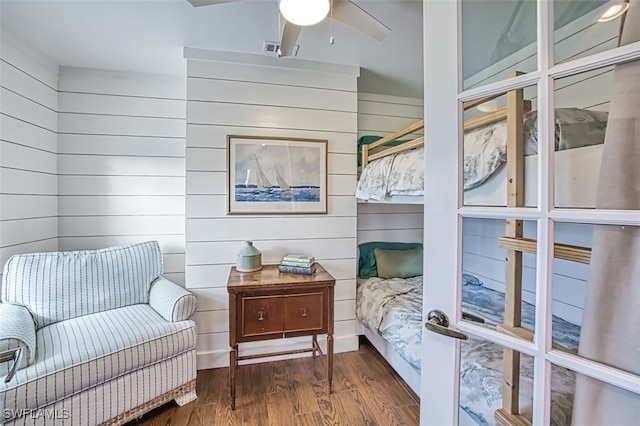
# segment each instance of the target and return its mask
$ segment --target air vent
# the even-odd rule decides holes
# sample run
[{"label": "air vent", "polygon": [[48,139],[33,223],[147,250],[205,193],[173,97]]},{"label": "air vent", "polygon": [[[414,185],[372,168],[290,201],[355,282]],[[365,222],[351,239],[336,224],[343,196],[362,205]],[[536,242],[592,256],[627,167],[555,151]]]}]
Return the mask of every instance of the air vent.
[{"label": "air vent", "polygon": [[[270,56],[277,57],[277,51],[279,47],[279,42],[268,41],[264,41],[263,48],[263,53],[268,56]],[[299,49],[299,45],[295,45],[291,56],[297,56],[298,51]]]}]

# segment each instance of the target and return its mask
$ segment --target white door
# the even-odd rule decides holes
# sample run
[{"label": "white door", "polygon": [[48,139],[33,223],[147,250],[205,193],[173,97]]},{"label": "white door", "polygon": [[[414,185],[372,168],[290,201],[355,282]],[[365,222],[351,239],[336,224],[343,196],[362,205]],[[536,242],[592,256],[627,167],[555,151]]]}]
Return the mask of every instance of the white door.
[{"label": "white door", "polygon": [[[630,0],[627,14],[605,23],[595,22],[604,11],[604,1],[490,0],[424,1],[425,135],[425,265],[423,311],[425,323],[433,309],[449,318],[448,331],[458,331],[469,338],[465,341],[423,328],[421,400],[421,425],[495,424],[497,409],[503,424],[636,424],[640,414],[640,344],[640,260],[640,11],[640,0]],[[508,166],[491,164],[505,149],[488,143],[482,160],[471,159],[483,137],[477,136],[467,144],[463,125],[484,112],[497,110],[509,103],[511,124],[493,133],[506,132]],[[480,109],[470,101],[485,99]]]}]

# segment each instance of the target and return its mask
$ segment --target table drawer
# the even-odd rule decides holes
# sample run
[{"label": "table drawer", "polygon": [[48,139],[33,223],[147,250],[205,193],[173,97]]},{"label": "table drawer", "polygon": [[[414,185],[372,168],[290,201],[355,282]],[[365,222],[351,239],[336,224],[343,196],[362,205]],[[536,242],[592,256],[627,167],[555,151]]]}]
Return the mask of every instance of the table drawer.
[{"label": "table drawer", "polygon": [[242,337],[266,335],[283,332],[283,300],[282,296],[246,296],[242,298],[241,313],[242,328],[241,333]]},{"label": "table drawer", "polygon": [[321,333],[326,331],[326,319],[324,315],[326,308],[325,292],[314,292],[316,293],[293,294],[284,297],[284,332],[301,332],[305,331]]}]

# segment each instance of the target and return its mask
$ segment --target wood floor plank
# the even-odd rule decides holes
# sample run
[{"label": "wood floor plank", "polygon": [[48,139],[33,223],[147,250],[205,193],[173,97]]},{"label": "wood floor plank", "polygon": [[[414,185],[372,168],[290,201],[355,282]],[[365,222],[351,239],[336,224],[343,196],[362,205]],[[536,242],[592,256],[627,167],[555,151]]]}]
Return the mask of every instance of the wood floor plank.
[{"label": "wood floor plank", "polygon": [[376,418],[380,420],[381,424],[390,425],[402,425],[406,423],[398,413],[395,408],[405,406],[414,402],[405,391],[403,399],[399,399],[395,394],[403,389],[396,381],[394,376],[388,372],[380,359],[368,357],[360,357],[359,353],[354,352],[349,367],[349,373],[363,397],[367,400],[371,410]]},{"label": "wood floor plank", "polygon": [[188,404],[182,407],[178,406],[173,400],[171,402],[155,409],[148,413],[143,417],[144,421],[144,425],[153,426],[167,425],[184,426],[190,425],[190,417],[195,405],[191,406]]},{"label": "wood floor plank", "polygon": [[357,389],[350,390],[340,393],[340,400],[345,410],[345,412],[349,425],[376,426],[378,423],[371,411],[365,399]]},{"label": "wood floor plank", "polygon": [[390,376],[389,371],[379,359],[371,360],[370,357],[364,357],[358,354],[360,361],[359,365],[361,366],[358,371],[363,384],[375,394],[380,401],[384,401],[391,406],[395,407],[399,407],[407,405],[407,392],[398,380],[387,380]]},{"label": "wood floor plank", "polygon": [[296,414],[290,400],[290,391],[284,390],[285,391],[271,393],[267,394],[267,401],[269,425],[274,426],[278,426],[287,425],[292,423],[292,419],[296,418]]},{"label": "wood floor plank", "polygon": [[402,420],[402,424],[410,426],[415,426],[419,425],[419,421],[420,409],[419,405],[415,404],[410,405],[396,408],[395,410],[398,414],[398,418]]},{"label": "wood floor plank", "polygon": [[[347,371],[347,367],[351,361],[353,352],[340,354],[340,357],[336,356],[334,361],[333,382],[332,391],[339,392],[352,389],[356,387]],[[329,392],[328,385],[326,367],[326,363],[319,363],[317,359],[313,362],[311,358],[305,358],[305,366],[313,387],[314,391],[316,395],[325,394]],[[319,364],[321,367],[319,370]]]},{"label": "wood floor plank", "polygon": [[[212,418],[203,417],[203,421],[205,425],[226,425],[233,426],[242,424],[242,416],[243,412],[240,410],[231,410],[230,397],[229,369],[226,368],[212,370],[218,372],[207,385],[209,400],[215,409],[214,413]],[[198,416],[202,412],[195,411],[192,416],[199,420]]]},{"label": "wood floor plank", "polygon": [[196,380],[196,393],[198,397],[195,402],[197,406],[209,404],[210,403],[210,399],[215,397],[215,395],[211,393],[212,391],[210,383],[215,383],[216,377],[221,376],[222,369],[212,369],[208,370],[202,370],[198,372]]},{"label": "wood floor plank", "polygon": [[286,365],[282,362],[273,362],[271,363],[267,363],[268,375],[267,374],[268,380],[266,386],[266,392],[269,393],[278,392],[289,389],[289,384],[287,380],[287,376]]},{"label": "wood floor plank", "polygon": [[289,390],[290,402],[293,406],[295,414],[300,414],[318,411],[318,406],[313,389],[308,377],[303,359],[284,360],[285,370],[287,373],[287,381]]},{"label": "wood floor plank", "polygon": [[196,386],[198,400],[179,408],[173,401],[146,414],[139,421],[133,422],[129,426],[155,426],[210,425],[219,426],[261,425],[296,425],[307,426],[330,425],[404,425],[415,426],[419,424],[419,399],[368,342],[363,341],[358,351],[336,354],[334,361],[334,380],[333,393],[329,394],[325,358],[305,358],[240,366],[237,373],[236,410],[231,410],[229,398],[229,368],[223,368],[198,371]]},{"label": "wood floor plank", "polygon": [[349,425],[347,415],[341,401],[342,394],[350,391],[343,391],[343,392],[327,394],[319,396],[317,398],[320,413],[322,417],[324,425],[328,426]]},{"label": "wood floor plank", "polygon": [[323,421],[322,416],[319,411],[315,411],[317,412],[300,414],[296,416],[296,426],[323,426]]},{"label": "wood floor plank", "polygon": [[239,373],[241,379],[240,382],[241,386],[236,389],[236,409],[240,408],[242,411],[242,424],[253,426],[263,424],[268,424],[268,416],[266,386],[267,378],[265,372],[267,369],[264,364],[249,364],[241,367]]}]

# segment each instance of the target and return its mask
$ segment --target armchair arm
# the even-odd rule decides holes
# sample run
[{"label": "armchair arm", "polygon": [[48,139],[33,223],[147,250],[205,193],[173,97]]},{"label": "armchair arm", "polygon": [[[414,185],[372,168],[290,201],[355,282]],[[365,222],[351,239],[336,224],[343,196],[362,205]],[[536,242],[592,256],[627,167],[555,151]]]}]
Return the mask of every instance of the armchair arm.
[{"label": "armchair arm", "polygon": [[195,295],[164,277],[160,276],[151,284],[149,303],[153,309],[168,321],[175,322],[189,319],[197,309],[198,303]]},{"label": "armchair arm", "polygon": [[[3,356],[1,357],[4,362],[0,363],[0,375],[8,374],[4,381],[9,381],[15,373],[17,369],[23,368],[31,364],[35,361],[36,348],[36,330],[34,321],[32,316],[26,307],[7,303],[0,303],[0,352]],[[14,364],[7,364],[6,361],[14,359]],[[21,348],[20,352],[17,348]]]}]

